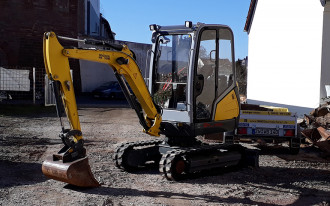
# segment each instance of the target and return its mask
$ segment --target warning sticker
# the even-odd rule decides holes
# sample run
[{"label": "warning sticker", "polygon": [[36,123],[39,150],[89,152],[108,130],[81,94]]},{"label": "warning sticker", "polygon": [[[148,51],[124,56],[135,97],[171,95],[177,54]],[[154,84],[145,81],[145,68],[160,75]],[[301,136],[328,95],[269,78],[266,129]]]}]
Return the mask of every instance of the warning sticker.
[{"label": "warning sticker", "polygon": [[291,112],[281,112],[265,111],[261,111],[247,110],[243,110],[242,109],[241,114],[254,115],[270,115],[285,116],[291,116]]},{"label": "warning sticker", "polygon": [[243,123],[262,123],[275,124],[279,124],[294,125],[295,123],[295,121],[278,120],[266,120],[250,119],[240,119],[240,121],[238,122]]}]

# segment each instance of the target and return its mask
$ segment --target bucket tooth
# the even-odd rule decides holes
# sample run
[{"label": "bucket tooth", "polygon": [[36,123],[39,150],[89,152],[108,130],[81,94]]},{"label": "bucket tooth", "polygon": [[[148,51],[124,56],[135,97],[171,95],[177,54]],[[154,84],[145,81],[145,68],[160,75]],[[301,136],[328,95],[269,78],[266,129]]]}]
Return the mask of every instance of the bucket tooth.
[{"label": "bucket tooth", "polygon": [[90,166],[88,162],[88,158],[86,157],[70,162],[63,163],[63,160],[57,160],[51,156],[44,161],[42,165],[42,170],[43,174],[52,179],[68,183],[75,186],[84,187],[97,187],[101,185],[98,182],[94,177],[91,170]]}]

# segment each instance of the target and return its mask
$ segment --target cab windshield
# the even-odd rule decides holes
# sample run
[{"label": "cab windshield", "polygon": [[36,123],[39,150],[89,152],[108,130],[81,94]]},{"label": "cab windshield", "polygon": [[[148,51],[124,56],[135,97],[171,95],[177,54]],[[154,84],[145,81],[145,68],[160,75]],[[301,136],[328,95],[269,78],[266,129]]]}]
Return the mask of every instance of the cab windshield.
[{"label": "cab windshield", "polygon": [[158,37],[157,44],[157,48],[155,58],[155,71],[154,86],[153,95],[155,103],[163,108],[167,109],[186,110],[186,91],[189,63],[189,56],[192,42],[191,35],[187,34],[181,35],[162,35]]}]

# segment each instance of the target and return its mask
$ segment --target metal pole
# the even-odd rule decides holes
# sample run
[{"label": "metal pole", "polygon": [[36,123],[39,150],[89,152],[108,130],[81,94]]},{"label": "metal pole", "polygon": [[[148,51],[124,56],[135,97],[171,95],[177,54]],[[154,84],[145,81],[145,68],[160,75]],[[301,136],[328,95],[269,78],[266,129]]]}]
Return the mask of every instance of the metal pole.
[{"label": "metal pole", "polygon": [[78,39],[67,37],[61,36],[57,36],[58,40],[59,39],[70,41],[80,42],[85,43],[85,40]]},{"label": "metal pole", "polygon": [[45,81],[44,88],[44,97],[45,95],[44,101],[44,105],[47,106],[48,98],[48,89],[49,85],[47,73],[44,77],[44,83]]},{"label": "metal pole", "polygon": [[36,76],[35,71],[35,67],[33,67],[33,104],[35,104],[35,98],[36,100],[35,96],[36,98],[36,93],[35,88],[36,90],[35,83],[36,79],[35,74]]}]

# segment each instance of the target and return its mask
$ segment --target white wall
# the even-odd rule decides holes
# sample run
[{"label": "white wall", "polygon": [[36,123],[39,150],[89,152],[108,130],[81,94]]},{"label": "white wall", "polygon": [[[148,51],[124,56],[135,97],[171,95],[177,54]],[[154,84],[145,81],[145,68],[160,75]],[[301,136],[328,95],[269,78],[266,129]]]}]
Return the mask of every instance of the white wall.
[{"label": "white wall", "polygon": [[[114,75],[113,69],[107,64],[103,64],[101,63],[83,60],[79,60],[80,66],[80,72],[81,82],[82,92],[91,92],[96,88],[105,83],[111,81],[115,81],[116,79]],[[80,42],[78,44],[79,49],[80,48],[94,48],[97,46],[91,45],[86,45]]]},{"label": "white wall", "polygon": [[80,68],[81,80],[82,92],[92,92],[92,90],[106,82],[112,81],[116,81],[113,70],[109,65],[100,63],[83,60],[79,60],[80,62]]},{"label": "white wall", "polygon": [[249,50],[247,97],[249,99],[281,104],[312,108],[318,106],[320,97],[321,50],[322,43],[323,8],[318,0],[269,0],[263,1],[259,0],[257,6],[249,34]]},{"label": "white wall", "polygon": [[325,84],[326,85],[330,85],[330,1],[328,1],[325,6],[324,10],[323,27],[323,38],[322,57],[322,68],[321,75],[320,94],[321,98],[327,97],[326,96]]}]

